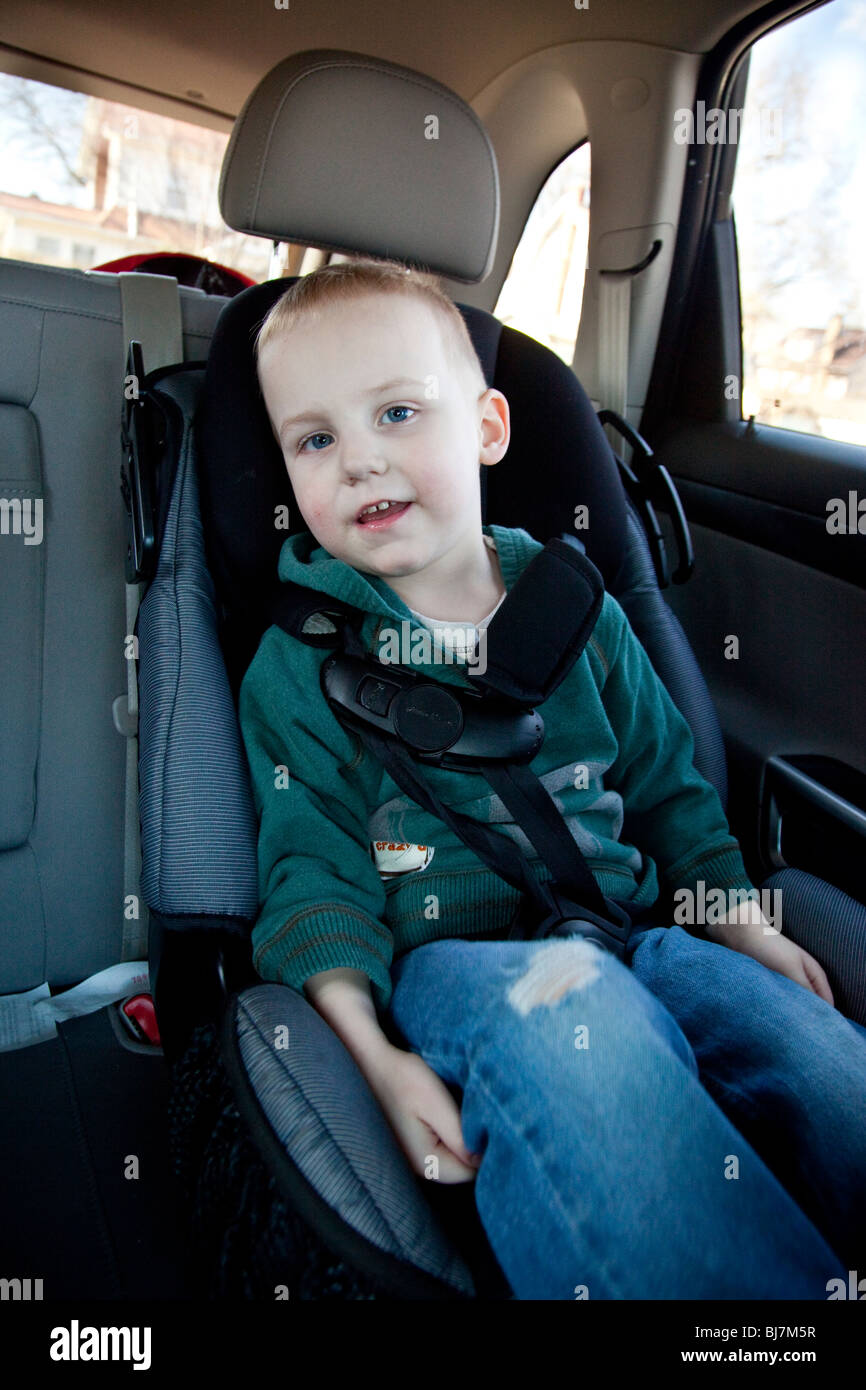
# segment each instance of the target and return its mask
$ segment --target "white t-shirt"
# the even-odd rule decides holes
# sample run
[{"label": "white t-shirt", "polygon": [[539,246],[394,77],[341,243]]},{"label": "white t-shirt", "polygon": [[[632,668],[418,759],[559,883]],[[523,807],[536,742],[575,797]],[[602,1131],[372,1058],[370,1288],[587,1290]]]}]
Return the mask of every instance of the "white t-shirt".
[{"label": "white t-shirt", "polygon": [[[460,660],[468,660],[474,651],[479,630],[487,626],[507,596],[503,595],[492,610],[476,624],[469,623],[461,619],[450,620],[438,618],[432,618],[410,609],[414,617],[433,632],[435,641],[441,645],[443,655],[455,657]],[[484,536],[484,542],[495,551],[495,545],[490,537]]]}]

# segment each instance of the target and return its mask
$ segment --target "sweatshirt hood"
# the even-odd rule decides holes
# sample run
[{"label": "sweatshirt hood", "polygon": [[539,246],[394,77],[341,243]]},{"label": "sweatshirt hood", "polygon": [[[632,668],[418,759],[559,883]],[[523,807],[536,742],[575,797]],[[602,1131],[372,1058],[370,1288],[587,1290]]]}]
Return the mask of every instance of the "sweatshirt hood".
[{"label": "sweatshirt hood", "polygon": [[[408,606],[384,580],[375,575],[363,573],[330,555],[307,530],[288,537],[283,544],[279,557],[278,574],[281,581],[295,583],[344,601],[375,617],[416,622]],[[482,532],[491,538],[495,544],[506,591],[510,591],[522,571],[543,546],[524,530],[490,524],[482,526]]]}]

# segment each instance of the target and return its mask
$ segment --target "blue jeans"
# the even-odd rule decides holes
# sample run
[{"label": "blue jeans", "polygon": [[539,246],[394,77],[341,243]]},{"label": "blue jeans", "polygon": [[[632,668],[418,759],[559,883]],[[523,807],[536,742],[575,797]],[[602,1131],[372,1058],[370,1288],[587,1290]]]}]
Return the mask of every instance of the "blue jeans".
[{"label": "blue jeans", "polygon": [[388,1016],[409,1049],[420,1054],[456,1095],[467,1148],[484,1155],[475,1180],[476,1207],[493,1251],[517,1299],[827,1299],[828,1280],[866,1273],[866,1032],[810,991],[749,957],[671,926],[636,929],[629,944],[629,965],[579,936],[539,941],[443,939],[415,948],[394,961]]}]

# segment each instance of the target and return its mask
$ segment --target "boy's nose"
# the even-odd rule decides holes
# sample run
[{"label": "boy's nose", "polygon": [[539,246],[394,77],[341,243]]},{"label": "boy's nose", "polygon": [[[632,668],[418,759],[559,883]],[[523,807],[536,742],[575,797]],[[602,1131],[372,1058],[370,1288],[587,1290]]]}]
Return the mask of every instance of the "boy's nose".
[{"label": "boy's nose", "polygon": [[341,452],[341,466],[344,473],[352,479],[361,479],[372,473],[381,473],[388,466],[377,441],[359,440],[353,441],[344,441],[344,448]]}]

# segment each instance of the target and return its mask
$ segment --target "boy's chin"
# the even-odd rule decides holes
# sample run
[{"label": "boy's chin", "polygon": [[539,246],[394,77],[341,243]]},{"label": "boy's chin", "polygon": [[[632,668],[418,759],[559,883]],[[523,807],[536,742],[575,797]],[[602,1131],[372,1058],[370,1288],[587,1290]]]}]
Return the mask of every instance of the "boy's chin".
[{"label": "boy's chin", "polygon": [[360,543],[353,548],[353,554],[344,556],[346,562],[362,572],[375,574],[384,578],[406,576],[414,574],[425,567],[427,560],[418,544],[396,542],[386,546],[373,546],[368,549]]},{"label": "boy's chin", "polygon": [[406,560],[402,562],[395,560],[391,562],[379,561],[378,557],[365,557],[361,559],[350,559],[346,561],[360,572],[370,574],[385,580],[397,579],[414,575],[424,568],[423,564]]}]

